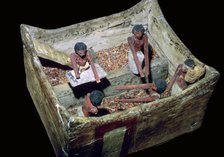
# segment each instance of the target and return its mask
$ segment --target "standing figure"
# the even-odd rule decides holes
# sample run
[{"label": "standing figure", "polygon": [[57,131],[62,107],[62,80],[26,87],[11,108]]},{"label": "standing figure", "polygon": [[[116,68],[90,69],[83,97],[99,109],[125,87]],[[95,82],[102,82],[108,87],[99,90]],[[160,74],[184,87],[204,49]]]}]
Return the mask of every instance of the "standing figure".
[{"label": "standing figure", "polygon": [[[143,26],[144,25],[138,24],[140,25],[135,25],[132,30],[133,36],[128,37],[128,42],[130,49],[128,56],[129,67],[133,74],[139,74],[141,78],[145,77],[146,75],[146,79],[148,77],[150,72],[149,69],[150,65],[149,60],[149,55],[148,38],[146,34],[145,35],[145,30]],[[143,59],[145,62],[145,75],[144,75],[142,66],[143,64]]]},{"label": "standing figure", "polygon": [[71,53],[70,57],[72,64],[72,65],[76,79],[80,79],[80,74],[84,71],[89,69],[90,67],[91,66],[93,74],[97,83],[101,83],[100,78],[97,72],[96,67],[93,61],[92,55],[91,54],[87,49],[87,47],[85,43],[81,42],[77,42],[74,47],[75,52],[73,53]]}]

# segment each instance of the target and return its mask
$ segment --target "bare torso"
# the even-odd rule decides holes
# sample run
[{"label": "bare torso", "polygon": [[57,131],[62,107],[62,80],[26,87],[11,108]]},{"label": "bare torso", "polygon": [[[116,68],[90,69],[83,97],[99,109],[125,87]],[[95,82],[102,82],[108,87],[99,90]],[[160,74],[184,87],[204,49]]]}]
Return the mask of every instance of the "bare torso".
[{"label": "bare torso", "polygon": [[144,44],[144,34],[143,37],[140,39],[135,38],[135,36],[133,36],[129,37],[130,43],[132,43],[134,47],[135,52],[141,51]]},{"label": "bare torso", "polygon": [[88,52],[85,56],[84,58],[83,56],[83,58],[78,55],[75,53],[73,55],[75,61],[77,65],[84,66],[85,66],[86,63],[89,62]]}]

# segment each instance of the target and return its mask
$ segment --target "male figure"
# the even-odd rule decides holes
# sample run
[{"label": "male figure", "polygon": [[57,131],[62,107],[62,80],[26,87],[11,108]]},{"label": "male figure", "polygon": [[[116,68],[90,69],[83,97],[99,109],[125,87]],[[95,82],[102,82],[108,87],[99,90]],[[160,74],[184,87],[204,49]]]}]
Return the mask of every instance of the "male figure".
[{"label": "male figure", "polygon": [[87,47],[85,43],[81,42],[77,42],[74,47],[75,52],[71,53],[70,57],[72,64],[73,69],[75,74],[76,79],[80,79],[80,73],[86,70],[91,66],[96,82],[99,83],[101,82],[94,63],[92,57],[91,53],[87,50]]},{"label": "male figure", "polygon": [[149,69],[150,65],[149,61],[148,42],[148,38],[146,34],[145,35],[145,30],[143,26],[144,25],[138,24],[140,25],[135,25],[132,30],[133,36],[128,37],[128,42],[130,49],[128,56],[129,67],[133,74],[139,74],[142,79],[144,76],[143,70],[142,67],[143,60],[145,60],[145,73],[146,79],[149,75]]},{"label": "male figure", "polygon": [[188,85],[193,83],[200,79],[204,74],[205,72],[205,68],[204,66],[196,65],[194,61],[193,60],[188,58],[184,62],[184,64],[180,64],[177,68],[174,75],[171,79],[167,86],[166,81],[161,79],[156,81],[154,85],[154,83],[143,84],[137,85],[121,85],[114,88],[119,90],[128,89],[150,89],[151,91],[148,97],[143,98],[125,99],[115,99],[115,101],[120,102],[150,102],[160,98],[161,97],[166,97],[180,92],[187,88]]},{"label": "male figure", "polygon": [[115,87],[115,89],[119,90],[130,89],[149,89],[150,91],[149,95],[147,97],[139,98],[122,99],[119,99],[115,98],[114,101],[117,102],[122,102],[127,103],[125,102],[138,103],[151,102],[160,98],[160,94],[162,94],[165,90],[167,86],[166,80],[160,79],[155,82],[156,83],[151,83],[135,85],[120,85]]},{"label": "male figure", "polygon": [[87,117],[92,116],[101,116],[105,115],[109,113],[111,113],[111,112],[110,108],[109,108],[102,106],[101,105],[102,99],[103,101],[104,96],[103,92],[98,90],[95,90],[90,93],[88,93],[85,97],[84,105],[82,107],[83,116]]},{"label": "male figure", "polygon": [[182,64],[178,65],[178,66],[173,77],[171,79],[166,89],[163,94],[163,97],[165,97],[178,93],[187,88],[187,86],[191,84],[196,82],[198,80],[203,76],[205,72],[205,68],[204,66],[196,65],[194,61],[191,59],[189,58],[184,61],[184,64]]}]

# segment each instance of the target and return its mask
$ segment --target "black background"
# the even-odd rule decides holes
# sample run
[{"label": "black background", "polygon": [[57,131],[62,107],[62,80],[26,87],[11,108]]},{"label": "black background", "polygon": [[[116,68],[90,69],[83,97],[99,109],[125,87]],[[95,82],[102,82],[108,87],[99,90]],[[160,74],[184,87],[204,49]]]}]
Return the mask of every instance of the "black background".
[{"label": "black background", "polygon": [[[9,100],[10,105],[12,113],[9,117],[13,117],[13,124],[17,126],[10,135],[6,146],[10,149],[9,154],[14,153],[18,156],[34,156],[32,155],[51,157],[55,156],[50,142],[29,94],[26,87],[23,59],[22,45],[19,27],[22,23],[46,29],[53,29],[104,16],[119,12],[129,8],[141,0],[133,0],[125,1],[117,0],[100,2],[99,0],[93,1],[74,1],[70,3],[63,1],[47,3],[38,1],[36,2],[29,1],[29,4],[25,2],[15,6],[18,9],[13,11],[5,24],[10,30],[5,41],[10,41],[9,50],[7,58],[10,59],[10,65],[4,67],[3,70],[8,71],[9,66],[16,72],[16,79],[10,77],[5,77],[7,82],[12,82],[12,78],[15,83],[8,83],[12,90],[5,93],[13,92],[16,97]],[[190,0],[177,1],[175,0],[159,0],[159,3],[166,19],[175,32],[183,42],[197,58],[206,64],[215,68],[222,74],[224,68],[222,56],[223,50],[221,40],[217,38],[222,35],[220,20],[221,22],[221,10],[219,10],[219,4],[210,2]],[[221,149],[223,145],[223,120],[221,96],[224,96],[221,90],[224,87],[223,82],[223,76],[221,75],[220,79],[209,102],[206,114],[201,128],[192,133],[183,135],[172,140],[162,145],[153,147],[128,156],[158,156],[163,155],[170,156],[174,156],[210,154],[217,157],[219,153],[223,153]],[[8,124],[12,127],[12,122]]]}]

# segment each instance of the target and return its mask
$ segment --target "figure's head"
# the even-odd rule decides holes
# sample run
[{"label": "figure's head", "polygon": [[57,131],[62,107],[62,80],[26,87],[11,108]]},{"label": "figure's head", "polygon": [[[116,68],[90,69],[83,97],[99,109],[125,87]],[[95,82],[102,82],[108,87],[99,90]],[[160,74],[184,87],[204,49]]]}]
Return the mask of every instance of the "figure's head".
[{"label": "figure's head", "polygon": [[91,103],[96,107],[100,105],[104,97],[104,96],[103,92],[98,90],[95,90],[91,92],[89,98],[90,96]]},{"label": "figure's head", "polygon": [[132,30],[132,32],[136,37],[136,38],[140,39],[145,32],[145,29],[142,24],[138,24],[134,25],[134,26]]},{"label": "figure's head", "polygon": [[103,92],[102,92],[98,90],[95,90],[91,92],[89,96],[91,102],[94,107],[92,108],[91,109],[89,112],[96,115],[98,112],[97,105],[98,107],[101,103],[104,97],[104,96]]},{"label": "figure's head", "polygon": [[167,86],[167,82],[163,79],[159,79],[155,81],[155,84],[157,93],[162,94],[165,90]]},{"label": "figure's head", "polygon": [[87,47],[85,43],[81,42],[77,42],[74,47],[74,49],[76,53],[77,54],[81,57],[85,56],[87,51]]},{"label": "figure's head", "polygon": [[184,64],[187,69],[188,68],[194,68],[195,67],[195,63],[192,59],[188,58],[184,61]]}]

